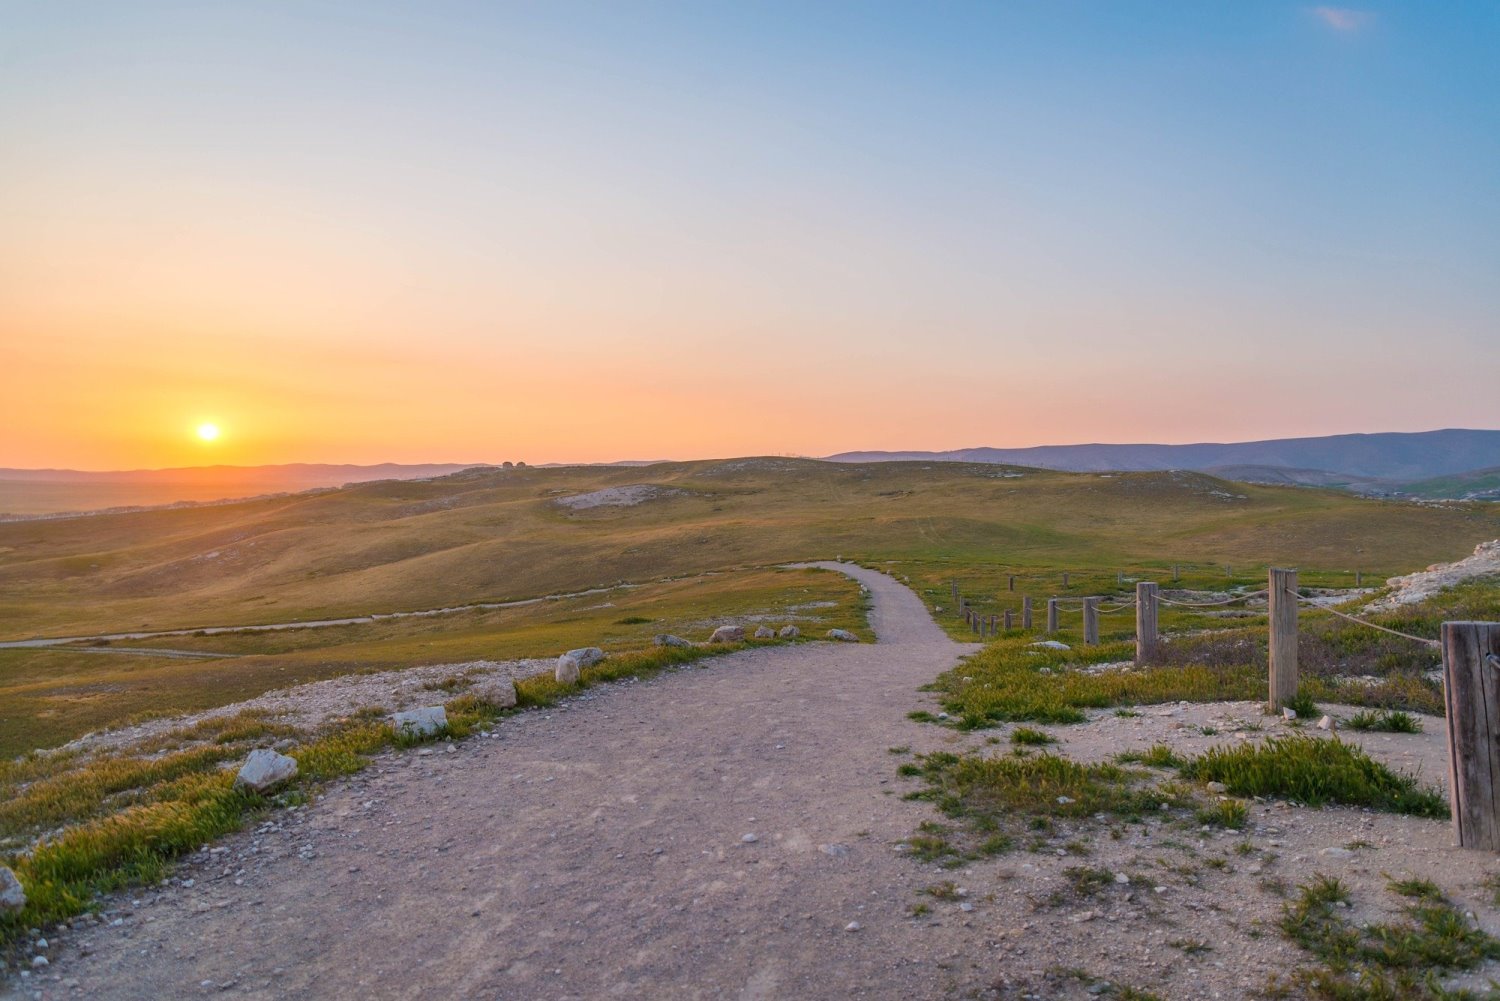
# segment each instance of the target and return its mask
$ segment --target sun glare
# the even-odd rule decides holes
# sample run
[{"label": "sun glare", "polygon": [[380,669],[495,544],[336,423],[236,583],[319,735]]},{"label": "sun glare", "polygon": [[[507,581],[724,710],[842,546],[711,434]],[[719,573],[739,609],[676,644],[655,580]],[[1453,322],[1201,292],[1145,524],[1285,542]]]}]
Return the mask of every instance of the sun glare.
[{"label": "sun glare", "polygon": [[220,429],[216,424],[210,423],[204,423],[198,427],[196,433],[198,438],[205,442],[212,442],[216,440],[220,437]]}]

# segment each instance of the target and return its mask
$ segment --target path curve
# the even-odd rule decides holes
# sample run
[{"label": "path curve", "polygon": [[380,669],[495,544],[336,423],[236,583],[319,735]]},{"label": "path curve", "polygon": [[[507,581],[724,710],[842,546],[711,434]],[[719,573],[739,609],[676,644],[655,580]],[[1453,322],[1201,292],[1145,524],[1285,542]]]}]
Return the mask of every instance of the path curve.
[{"label": "path curve", "polygon": [[885,574],[852,565],[823,563],[864,583],[872,593],[876,644],[807,644],[741,651],[645,681],[597,687],[553,711],[524,713],[501,723],[492,739],[472,739],[444,753],[389,753],[360,775],[332,786],[315,806],[273,815],[274,828],[236,834],[184,864],[178,883],[143,893],[120,926],[98,925],[62,937],[47,976],[31,981],[57,997],[201,998],[210,993],[253,998],[928,998],[970,990],[993,978],[981,932],[970,922],[914,922],[907,913],[936,875],[895,849],[932,810],[901,798],[891,745],[935,748],[947,732],[910,722],[905,714],[927,702],[915,690],[975,647],[953,642],[934,624],[918,596]]}]

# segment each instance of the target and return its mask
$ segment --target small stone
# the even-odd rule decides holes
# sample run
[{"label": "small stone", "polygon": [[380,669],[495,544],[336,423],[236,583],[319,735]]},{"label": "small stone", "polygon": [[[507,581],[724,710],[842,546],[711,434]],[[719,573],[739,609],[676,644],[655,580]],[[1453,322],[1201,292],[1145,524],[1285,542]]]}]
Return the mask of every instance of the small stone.
[{"label": "small stone", "polygon": [[667,647],[684,648],[693,646],[691,642],[680,637],[670,634],[659,634],[654,637],[653,641],[656,646]]},{"label": "small stone", "polygon": [[756,628],[753,636],[757,639],[768,639],[775,638],[775,632],[767,626],[762,625]]},{"label": "small stone", "polygon": [[1126,885],[1131,882],[1130,877],[1124,873],[1118,873],[1114,875],[1114,880],[1117,884]]},{"label": "small stone", "polygon": [[1327,715],[1324,715],[1317,724],[1317,728],[1321,730],[1330,731],[1334,728],[1334,722],[1331,716]]},{"label": "small stone", "polygon": [[749,844],[758,842],[759,839],[757,835],[753,833],[745,833],[740,839],[742,843]]},{"label": "small stone", "polygon": [[575,659],[583,669],[592,666],[605,659],[605,652],[599,647],[585,647],[570,650],[564,655]]},{"label": "small stone", "polygon": [[1284,719],[1289,721],[1297,719],[1297,712],[1293,709],[1284,707],[1282,710],[1282,715]]},{"label": "small stone", "polygon": [[269,749],[257,749],[251,751],[237,774],[234,785],[257,793],[264,792],[296,776],[298,769],[297,760]]},{"label": "small stone", "polygon": [[715,629],[709,639],[709,643],[718,643],[739,642],[745,640],[745,633],[743,627],[735,625],[724,625]]},{"label": "small stone", "polygon": [[48,948],[48,943],[47,939],[43,937],[44,938],[38,938],[34,943],[34,947],[37,949],[44,950]]},{"label": "small stone", "polygon": [[966,901],[959,904],[959,909],[964,912],[971,912],[975,909],[973,904]]},{"label": "small stone", "polygon": [[1072,648],[1069,645],[1055,640],[1045,640],[1032,643],[1030,646],[1046,649],[1059,650],[1068,650]]},{"label": "small stone", "polygon": [[835,843],[819,845],[819,850],[825,854],[835,858],[842,858],[849,856],[849,849],[847,845]]},{"label": "small stone", "polygon": [[1211,793],[1221,794],[1227,792],[1227,785],[1221,782],[1211,781],[1206,784],[1207,790]]},{"label": "small stone", "polygon": [[555,679],[559,684],[572,685],[579,682],[581,674],[581,663],[570,654],[562,654],[557,660],[554,672]]},{"label": "small stone", "polygon": [[0,864],[0,913],[9,913],[18,911],[25,907],[26,895],[24,889],[13,871],[7,867]]},{"label": "small stone", "polygon": [[1320,854],[1326,857],[1337,858],[1346,858],[1351,857],[1355,854],[1352,850],[1339,846],[1332,846],[1321,850]]},{"label": "small stone", "polygon": [[856,643],[860,642],[859,637],[850,631],[837,628],[828,630],[826,634],[827,638],[841,642],[847,642]]},{"label": "small stone", "polygon": [[408,737],[421,737],[434,735],[447,728],[448,723],[444,706],[432,706],[397,712],[391,715],[390,720],[397,731]]},{"label": "small stone", "polygon": [[795,625],[788,624],[784,626],[779,630],[777,635],[781,638],[785,639],[796,638],[800,636],[800,629]]},{"label": "small stone", "polygon": [[862,925],[857,921],[851,921],[843,928],[847,932],[856,932],[862,929]]},{"label": "small stone", "polygon": [[31,958],[30,965],[34,968],[43,968],[49,966],[49,961],[46,956],[36,955]]},{"label": "small stone", "polygon": [[1073,798],[1063,795],[1061,795],[1056,798],[1056,802],[1061,805],[1066,805],[1074,802]]},{"label": "small stone", "polygon": [[468,694],[478,700],[495,708],[513,708],[517,703],[517,694],[514,682],[510,677],[496,674],[479,681],[470,688]]}]

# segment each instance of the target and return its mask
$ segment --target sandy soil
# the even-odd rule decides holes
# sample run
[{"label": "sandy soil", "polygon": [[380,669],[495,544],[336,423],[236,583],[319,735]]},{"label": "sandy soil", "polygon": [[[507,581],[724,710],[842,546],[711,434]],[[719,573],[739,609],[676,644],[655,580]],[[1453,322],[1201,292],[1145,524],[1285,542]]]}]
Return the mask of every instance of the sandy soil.
[{"label": "sandy soil", "polygon": [[[1110,835],[1062,830],[1047,845],[946,871],[910,858],[903,841],[935,813],[928,804],[900,798],[917,783],[896,777],[892,744],[923,750],[981,748],[1004,731],[963,734],[906,720],[908,710],[934,703],[914,690],[973,649],[948,640],[909,590],[874,570],[840,567],[871,588],[877,644],[810,644],[740,652],[646,681],[593,690],[552,711],[509,718],[487,738],[387,755],[310,806],[285,812],[186,861],[170,884],[109,902],[103,914],[50,937],[48,968],[10,986],[14,997],[169,998],[671,998],[1088,998],[1090,982],[1056,972],[1067,967],[1173,998],[1243,998],[1303,958],[1272,929],[1283,890],[1319,871],[1341,876],[1354,888],[1356,918],[1390,914],[1383,873],[1433,878],[1499,934],[1500,916],[1478,883],[1495,865],[1491,856],[1450,849],[1447,824],[1353,811],[1255,803],[1246,834],[1190,829],[1154,821]],[[1068,755],[1091,759],[1164,740],[1185,750],[1277,732],[1251,704],[1159,707],[1053,730]],[[1375,735],[1370,750],[1436,781],[1442,774],[1442,722],[1429,719],[1423,735]],[[1101,866],[1128,879],[1085,899],[1067,894],[1067,868]],[[921,892],[948,879],[965,891],[942,901]]]}]

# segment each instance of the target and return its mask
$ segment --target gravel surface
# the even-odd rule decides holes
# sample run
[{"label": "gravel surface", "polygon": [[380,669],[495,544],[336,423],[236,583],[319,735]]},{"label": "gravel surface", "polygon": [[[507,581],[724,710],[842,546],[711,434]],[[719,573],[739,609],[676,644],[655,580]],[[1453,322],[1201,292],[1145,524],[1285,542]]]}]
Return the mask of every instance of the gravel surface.
[{"label": "gravel surface", "polygon": [[[877,571],[838,566],[871,588],[877,644],[818,643],[739,652],[643,681],[594,689],[554,709],[508,718],[487,737],[387,754],[307,807],[271,814],[264,824],[189,858],[169,884],[109,901],[101,917],[48,933],[50,965],[9,985],[9,996],[115,998],[689,998],[1089,998],[1105,980],[1175,998],[1245,998],[1306,959],[1273,928],[1286,890],[1318,871],[1340,876],[1353,888],[1356,919],[1393,913],[1384,873],[1432,878],[1496,934],[1500,918],[1480,880],[1497,868],[1491,855],[1452,850],[1447,823],[1355,811],[1254,803],[1246,833],[1188,829],[1153,820],[1110,837],[1101,823],[1080,847],[1062,830],[1046,845],[945,871],[909,857],[904,840],[935,813],[930,804],[901,798],[918,783],[897,777],[891,748],[1008,751],[1006,730],[963,733],[907,720],[907,711],[936,704],[914,690],[974,648],[949,641],[909,590]],[[1051,730],[1066,755],[1093,760],[1160,741],[1194,752],[1216,741],[1257,740],[1280,729],[1249,704],[1163,706]],[[1381,758],[1439,781],[1443,722],[1429,719],[1423,734],[1360,737]],[[1068,892],[1067,870],[1085,864],[1124,877],[1083,898]],[[921,891],[951,879],[957,886],[941,899]],[[1500,975],[1493,963],[1463,982]]]}]

